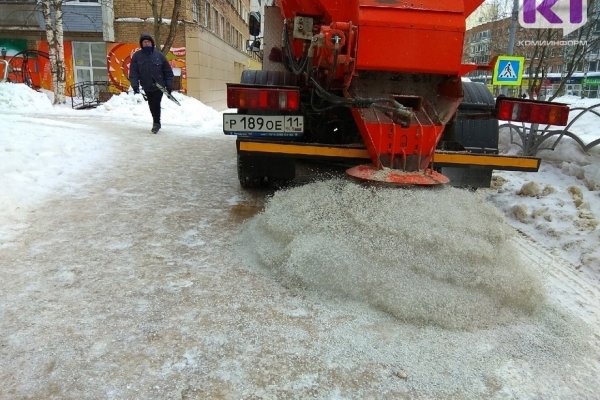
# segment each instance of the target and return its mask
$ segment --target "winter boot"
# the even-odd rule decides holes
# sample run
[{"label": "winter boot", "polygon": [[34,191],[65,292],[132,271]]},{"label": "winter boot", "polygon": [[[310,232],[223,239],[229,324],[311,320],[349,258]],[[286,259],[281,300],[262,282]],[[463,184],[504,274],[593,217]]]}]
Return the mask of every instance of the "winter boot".
[{"label": "winter boot", "polygon": [[160,130],[161,126],[161,124],[159,123],[153,123],[153,125],[151,131],[151,132],[155,134]]}]

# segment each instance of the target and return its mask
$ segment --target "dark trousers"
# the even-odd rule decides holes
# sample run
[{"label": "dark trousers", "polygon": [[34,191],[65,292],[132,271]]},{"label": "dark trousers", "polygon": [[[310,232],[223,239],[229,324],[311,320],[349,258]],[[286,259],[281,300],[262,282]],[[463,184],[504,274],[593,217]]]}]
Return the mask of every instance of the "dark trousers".
[{"label": "dark trousers", "polygon": [[157,90],[155,91],[146,92],[149,108],[153,119],[153,123],[157,123],[160,124],[161,110],[161,102],[163,94],[162,91]]}]

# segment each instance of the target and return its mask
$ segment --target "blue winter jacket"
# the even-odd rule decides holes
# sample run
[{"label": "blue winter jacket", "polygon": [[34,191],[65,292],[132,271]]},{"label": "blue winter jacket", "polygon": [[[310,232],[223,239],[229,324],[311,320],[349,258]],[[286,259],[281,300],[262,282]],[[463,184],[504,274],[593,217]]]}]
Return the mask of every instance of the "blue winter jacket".
[{"label": "blue winter jacket", "polygon": [[140,38],[140,47],[143,40],[150,40],[152,43],[152,52],[147,52],[140,50],[134,53],[131,60],[129,74],[129,79],[133,90],[137,91],[141,85],[145,92],[150,92],[160,90],[155,86],[155,82],[159,83],[169,90],[173,89],[173,70],[163,54],[154,48],[154,40],[149,34],[142,34]]}]

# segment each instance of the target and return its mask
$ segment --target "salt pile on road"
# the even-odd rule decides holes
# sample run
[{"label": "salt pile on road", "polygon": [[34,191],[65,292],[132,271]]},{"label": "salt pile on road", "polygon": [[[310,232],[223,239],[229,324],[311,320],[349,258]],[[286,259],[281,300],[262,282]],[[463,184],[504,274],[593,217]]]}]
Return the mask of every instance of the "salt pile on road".
[{"label": "salt pile on road", "polygon": [[288,286],[297,286],[365,302],[406,322],[455,329],[483,328],[508,323],[519,316],[531,314],[543,303],[541,284],[535,274],[522,264],[509,242],[510,232],[497,211],[469,192],[450,188],[427,190],[372,189],[341,181],[326,181],[276,193],[265,209],[252,223],[243,239],[253,249],[256,263],[272,271]]}]

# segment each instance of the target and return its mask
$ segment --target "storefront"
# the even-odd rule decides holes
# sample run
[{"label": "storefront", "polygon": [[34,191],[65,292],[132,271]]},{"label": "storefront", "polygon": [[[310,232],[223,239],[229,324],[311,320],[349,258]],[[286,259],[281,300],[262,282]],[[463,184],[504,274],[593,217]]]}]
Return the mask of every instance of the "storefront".
[{"label": "storefront", "polygon": [[[93,95],[95,83],[104,87],[110,92],[115,93],[126,91],[129,87],[128,77],[130,60],[133,53],[139,49],[139,43],[116,43],[73,41],[65,41],[64,46],[66,77],[66,95],[72,97],[76,92],[73,87],[84,84],[90,87]],[[9,63],[8,81],[18,83],[25,83],[36,89],[52,90],[52,80],[50,64],[48,57],[48,43],[44,41],[29,42],[26,40],[0,39],[0,45],[1,57]],[[185,92],[186,88],[186,75],[185,48],[172,48],[166,57],[173,69],[175,76],[176,89]]]},{"label": "storefront", "polygon": [[583,88],[584,96],[590,98],[600,98],[600,92],[599,88],[600,82],[600,77],[588,77],[583,80]]}]

